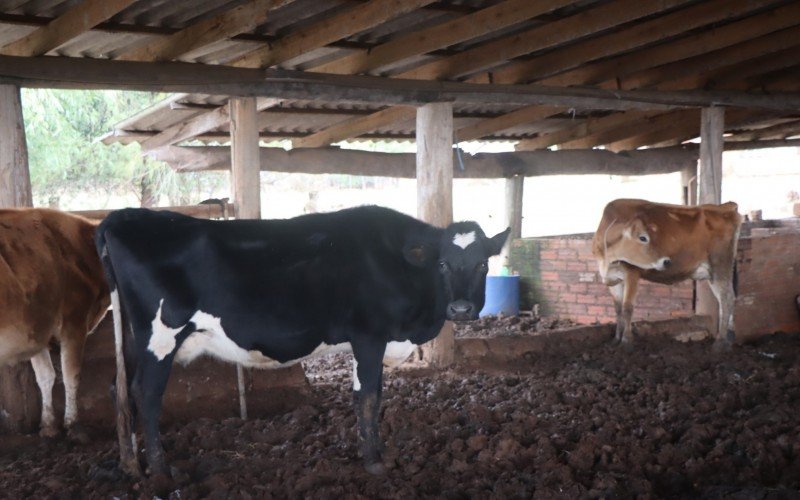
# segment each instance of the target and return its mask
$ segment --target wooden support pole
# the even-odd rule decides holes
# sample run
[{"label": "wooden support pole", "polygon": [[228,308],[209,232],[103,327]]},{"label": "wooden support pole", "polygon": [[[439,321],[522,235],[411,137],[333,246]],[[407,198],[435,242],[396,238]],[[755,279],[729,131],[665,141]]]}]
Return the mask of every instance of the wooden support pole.
[{"label": "wooden support pole", "polygon": [[260,193],[260,159],[256,104],[255,98],[230,98],[230,115],[231,153],[232,175],[231,182],[233,198],[236,209],[236,218],[243,219],[259,219],[261,214]]},{"label": "wooden support pole", "polygon": [[[445,227],[453,221],[453,107],[451,103],[433,103],[418,108],[416,119],[416,140],[417,214],[420,219],[436,226]],[[455,347],[453,325],[448,320],[436,339],[432,341],[429,361],[433,366],[441,368],[451,365],[454,361]]]},{"label": "wooden support pole", "polygon": [[681,171],[682,201],[683,205],[692,206],[697,205],[698,194],[697,181],[697,165],[688,166]]},{"label": "wooden support pole", "polygon": [[[231,155],[231,183],[236,219],[259,219],[261,215],[260,190],[260,157],[256,99],[252,97],[245,98],[231,98],[229,102],[230,112]],[[246,398],[246,391],[248,374],[241,365],[237,365],[237,388],[239,395],[240,417],[245,420],[248,416]]]},{"label": "wooden support pole", "polygon": [[511,232],[501,253],[501,262],[507,269],[511,269],[509,260],[511,244],[514,239],[521,238],[523,199],[523,195],[524,177],[518,175],[505,179],[505,224],[511,228]]},{"label": "wooden support pole", "polygon": [[[712,107],[702,109],[701,120],[700,162],[698,178],[698,200],[700,204],[721,204],[722,176],[722,163],[724,120],[724,109],[719,107]],[[695,310],[697,314],[710,316],[712,331],[716,331],[719,319],[718,302],[712,292],[708,281],[698,281],[696,288],[696,299]]]},{"label": "wooden support pole", "polygon": [[[20,89],[11,85],[0,85],[0,207],[32,207],[32,196],[28,166],[28,158],[22,111]],[[30,363],[25,362],[12,366],[0,368],[0,430],[14,433],[34,431],[40,415],[39,391]]]}]

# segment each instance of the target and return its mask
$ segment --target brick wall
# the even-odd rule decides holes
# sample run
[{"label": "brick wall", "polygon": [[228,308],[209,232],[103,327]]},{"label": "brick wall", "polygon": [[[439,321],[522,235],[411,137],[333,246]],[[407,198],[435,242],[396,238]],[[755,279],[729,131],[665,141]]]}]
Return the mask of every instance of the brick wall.
[{"label": "brick wall", "polygon": [[[778,221],[766,221],[744,225],[738,245],[737,260],[737,298],[734,311],[737,339],[746,340],[779,331],[800,333],[800,316],[794,302],[795,295],[800,294],[800,219],[789,219]],[[534,304],[539,304],[541,314],[568,318],[580,323],[615,322],[613,302],[607,288],[599,282],[596,263],[591,252],[591,234],[555,237],[519,239],[512,243],[510,262],[512,269],[520,275],[521,309],[531,309]],[[634,320],[651,320],[690,316],[693,312],[693,282],[689,281],[670,286],[641,281],[634,309]]]},{"label": "brick wall", "polygon": [[[522,309],[531,309],[534,304],[539,304],[541,315],[552,315],[571,319],[580,323],[611,322],[616,319],[612,298],[606,286],[600,283],[596,264],[591,251],[591,234],[569,236],[519,239],[512,242],[511,263],[512,270],[520,274],[521,304]],[[689,281],[674,286],[668,286],[641,281],[634,309],[634,320],[651,320],[690,316],[693,312],[693,284]]]}]

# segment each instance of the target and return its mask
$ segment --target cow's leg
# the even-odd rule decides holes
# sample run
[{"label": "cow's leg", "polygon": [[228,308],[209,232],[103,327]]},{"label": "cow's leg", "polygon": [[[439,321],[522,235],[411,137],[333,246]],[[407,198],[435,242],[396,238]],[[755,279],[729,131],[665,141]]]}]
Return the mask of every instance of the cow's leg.
[{"label": "cow's leg", "polygon": [[624,290],[622,304],[622,318],[624,326],[621,342],[630,346],[633,342],[632,317],[636,295],[638,290],[639,272],[635,269],[626,269],[624,277]]},{"label": "cow's leg", "polygon": [[160,438],[159,423],[162,407],[162,399],[171,369],[174,354],[167,355],[163,360],[159,360],[149,351],[139,353],[139,361],[131,388],[143,428],[145,448],[149,474],[170,476],[169,469],[166,463],[164,449]]},{"label": "cow's leg", "polygon": [[44,437],[53,437],[59,432],[55,422],[52,400],[52,391],[55,380],[55,372],[48,348],[45,348],[31,358],[31,363],[34,371],[37,384],[40,390],[42,403],[41,424],[40,435]]},{"label": "cow's leg", "polygon": [[80,373],[83,354],[84,341],[85,339],[84,334],[78,333],[77,335],[71,336],[65,336],[61,343],[61,357],[60,357],[63,381],[65,392],[65,405],[64,426],[68,431],[77,421],[78,412],[77,401],[77,394],[80,377]]},{"label": "cow's leg", "polygon": [[624,292],[624,282],[620,282],[616,284],[609,286],[609,290],[612,296],[614,304],[616,316],[616,323],[615,342],[619,343],[622,339],[624,328],[624,322],[622,312],[622,307]]},{"label": "cow's leg", "polygon": [[731,277],[724,277],[712,276],[710,283],[710,287],[718,302],[719,317],[718,328],[714,345],[714,350],[729,350],[735,338],[734,328],[733,307],[735,299],[735,294],[733,286],[733,281]]},{"label": "cow's leg", "polygon": [[380,450],[382,446],[379,433],[379,421],[382,390],[382,360],[385,349],[385,343],[365,342],[360,345],[353,345],[354,360],[353,379],[353,389],[354,403],[357,419],[359,444],[366,470],[371,473],[377,475],[385,473]]}]

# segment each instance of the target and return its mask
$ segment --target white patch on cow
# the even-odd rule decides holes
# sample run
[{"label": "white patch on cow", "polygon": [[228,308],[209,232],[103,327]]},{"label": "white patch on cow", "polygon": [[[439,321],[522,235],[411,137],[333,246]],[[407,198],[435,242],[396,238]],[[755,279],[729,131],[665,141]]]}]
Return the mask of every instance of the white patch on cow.
[{"label": "white patch on cow", "polygon": [[707,262],[703,262],[695,269],[690,279],[697,280],[709,280],[711,275],[710,271],[710,267]]},{"label": "white patch on cow", "polygon": [[472,231],[468,233],[456,233],[453,239],[453,245],[461,247],[459,248],[465,249],[476,240],[475,231]]},{"label": "white patch on cow", "polygon": [[185,365],[202,355],[209,355],[224,361],[241,364],[245,367],[267,369],[291,365],[308,358],[316,356],[340,352],[348,352],[352,350],[349,343],[330,345],[323,342],[307,355],[296,359],[283,362],[270,358],[257,350],[248,350],[244,349],[234,342],[226,333],[221,324],[222,319],[198,310],[189,321],[194,324],[196,329],[182,344],[176,355],[176,360]]},{"label": "white patch on cow", "polygon": [[410,341],[408,340],[402,342],[392,341],[387,343],[386,348],[384,353],[383,364],[388,367],[393,368],[401,364],[408,359],[409,356],[413,353],[417,346]]},{"label": "white patch on cow", "polygon": [[668,211],[668,216],[677,221],[680,221],[680,217],[675,213],[670,211]]},{"label": "white patch on cow", "polygon": [[175,337],[183,328],[183,326],[176,328],[171,328],[164,324],[162,320],[162,309],[164,300],[163,297],[159,303],[159,307],[152,322],[152,334],[148,344],[148,348],[160,362],[175,349],[176,343]]},{"label": "white patch on cow", "polygon": [[353,359],[353,372],[352,379],[353,387],[353,391],[360,391],[361,387],[361,384],[357,374],[358,363],[354,356]]}]

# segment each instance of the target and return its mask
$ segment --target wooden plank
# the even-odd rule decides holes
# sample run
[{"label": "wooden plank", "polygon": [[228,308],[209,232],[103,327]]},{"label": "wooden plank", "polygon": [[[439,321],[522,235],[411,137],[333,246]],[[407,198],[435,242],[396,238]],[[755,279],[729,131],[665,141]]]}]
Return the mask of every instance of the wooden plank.
[{"label": "wooden plank", "polygon": [[[743,2],[739,0],[715,0],[694,5],[651,20],[638,23],[626,29],[570,45],[562,49],[557,49],[546,54],[526,60],[492,72],[490,80],[494,83],[518,83],[529,82],[566,71],[600,58],[615,55],[641,47],[647,44],[660,41],[708,24],[727,20],[743,15],[769,2]],[[477,83],[488,83],[489,74],[480,74],[468,80]]]},{"label": "wooden plank", "polygon": [[551,116],[565,112],[569,108],[553,106],[527,106],[494,118],[482,120],[461,128],[456,131],[456,141],[467,141],[479,139],[502,130],[506,130],[513,127],[545,119]]},{"label": "wooden plank", "polygon": [[[230,214],[234,213],[234,205],[226,202],[224,206],[220,204],[215,203],[211,204],[206,204],[187,206],[153,207],[150,210],[163,211],[171,211],[198,218],[211,219],[224,218],[226,213]],[[101,210],[69,211],[71,213],[95,220],[102,220],[116,209],[105,209]]]},{"label": "wooden plank", "polygon": [[9,44],[0,49],[0,54],[18,56],[36,56],[43,55],[110,18],[132,4],[136,0],[84,0],[44,26],[35,30],[23,38]]},{"label": "wooden plank", "polygon": [[565,43],[650,15],[687,3],[687,0],[663,0],[656,2],[643,2],[639,0],[618,0],[530,30],[486,43],[452,56],[423,65],[399,74],[399,78],[426,79],[454,78],[498,65],[505,61],[539,50]]},{"label": "wooden plank", "polygon": [[700,33],[671,42],[666,43],[601,62],[591,63],[553,77],[540,80],[539,84],[561,86],[581,84],[594,84],[607,81],[612,82],[617,78],[625,76],[634,72],[681,60],[740,43],[753,38],[796,25],[800,14],[800,3],[792,2],[787,5],[711,30],[705,30]]},{"label": "wooden plank", "polygon": [[256,105],[255,98],[247,97],[245,98],[231,98],[230,102],[231,164],[231,183],[234,202],[236,209],[236,219],[259,219],[261,215],[260,190],[260,164]]},{"label": "wooden plank", "polygon": [[[445,227],[453,222],[453,110],[452,103],[432,103],[417,109],[416,126],[416,143],[417,215],[419,219],[439,227]],[[455,349],[454,330],[452,322],[446,321],[438,336],[430,342],[427,361],[436,368],[446,368],[454,363]]]},{"label": "wooden plank", "polygon": [[0,193],[0,207],[32,207],[32,196],[28,160],[28,154],[25,133],[20,92],[20,88],[10,85],[0,85],[0,139]]},{"label": "wooden plank", "polygon": [[450,102],[462,104],[554,105],[586,109],[622,110],[627,109],[671,109],[716,105],[749,107],[784,111],[800,109],[800,94],[791,92],[766,95],[737,91],[703,91],[697,90],[666,92],[637,90],[633,91],[570,87],[566,88],[535,85],[494,85],[390,79],[371,76],[352,76],[313,74],[291,71],[246,69],[176,62],[149,63],[60,57],[32,58],[0,56],[0,83],[18,84],[28,87],[87,89],[86,88],[206,93],[239,96],[270,96],[278,98],[370,103],[419,105],[431,102]]},{"label": "wooden plank", "polygon": [[411,106],[394,106],[369,115],[350,118],[313,134],[300,138],[292,140],[292,147],[297,148],[310,148],[327,146],[335,142],[360,136],[375,129],[395,123],[414,119],[416,115],[416,108]]},{"label": "wooden plank", "polygon": [[[577,175],[595,174],[614,175],[638,175],[677,172],[691,164],[697,164],[698,150],[690,146],[632,151],[623,155],[604,150],[580,150],[515,152],[468,155],[464,157],[465,170],[454,169],[454,178],[490,179],[509,178],[514,176]],[[333,148],[285,149],[261,147],[260,152],[261,171],[316,174],[335,174],[405,178],[416,178],[416,155],[412,153],[381,153]],[[166,162],[178,171],[187,172],[218,170],[229,170],[231,165],[230,148],[223,146],[170,146],[152,152],[154,159]]]},{"label": "wooden plank", "polygon": [[364,4],[358,4],[346,10],[289,34],[267,47],[257,49],[246,54],[232,63],[235,67],[258,68],[276,65],[313,50],[357,33],[374,27],[400,15],[410,12],[433,2],[435,0],[371,0]]},{"label": "wooden plank", "polygon": [[[594,135],[638,120],[644,120],[657,116],[660,112],[644,112],[633,111],[626,113],[619,113],[603,117],[589,119],[581,121],[570,127],[549,133],[543,134],[535,138],[519,141],[515,147],[516,151],[526,151],[545,148],[554,145],[559,145]],[[580,148],[576,143],[571,149]]]},{"label": "wooden plank", "polygon": [[[160,147],[173,144],[193,138],[204,133],[218,128],[227,124],[231,121],[229,103],[212,110],[200,114],[180,123],[176,124],[145,140],[140,143],[143,152],[147,152]],[[277,105],[282,101],[278,99],[264,98],[257,98],[256,103],[256,112],[261,111]]]},{"label": "wooden plank", "polygon": [[287,3],[292,0],[251,0],[244,4],[223,12],[213,17],[202,20],[169,36],[157,36],[146,44],[135,48],[130,51],[120,53],[115,59],[133,61],[163,61],[172,60],[199,48],[227,39],[242,33],[248,32],[266,21],[269,11]]},{"label": "wooden plank", "polygon": [[345,57],[313,68],[316,71],[341,74],[354,74],[372,71],[397,61],[443,48],[493,32],[524,21],[572,3],[574,0],[549,0],[534,2],[527,0],[507,0],[500,3],[461,17],[420,30],[399,36],[365,51],[360,51]]}]

